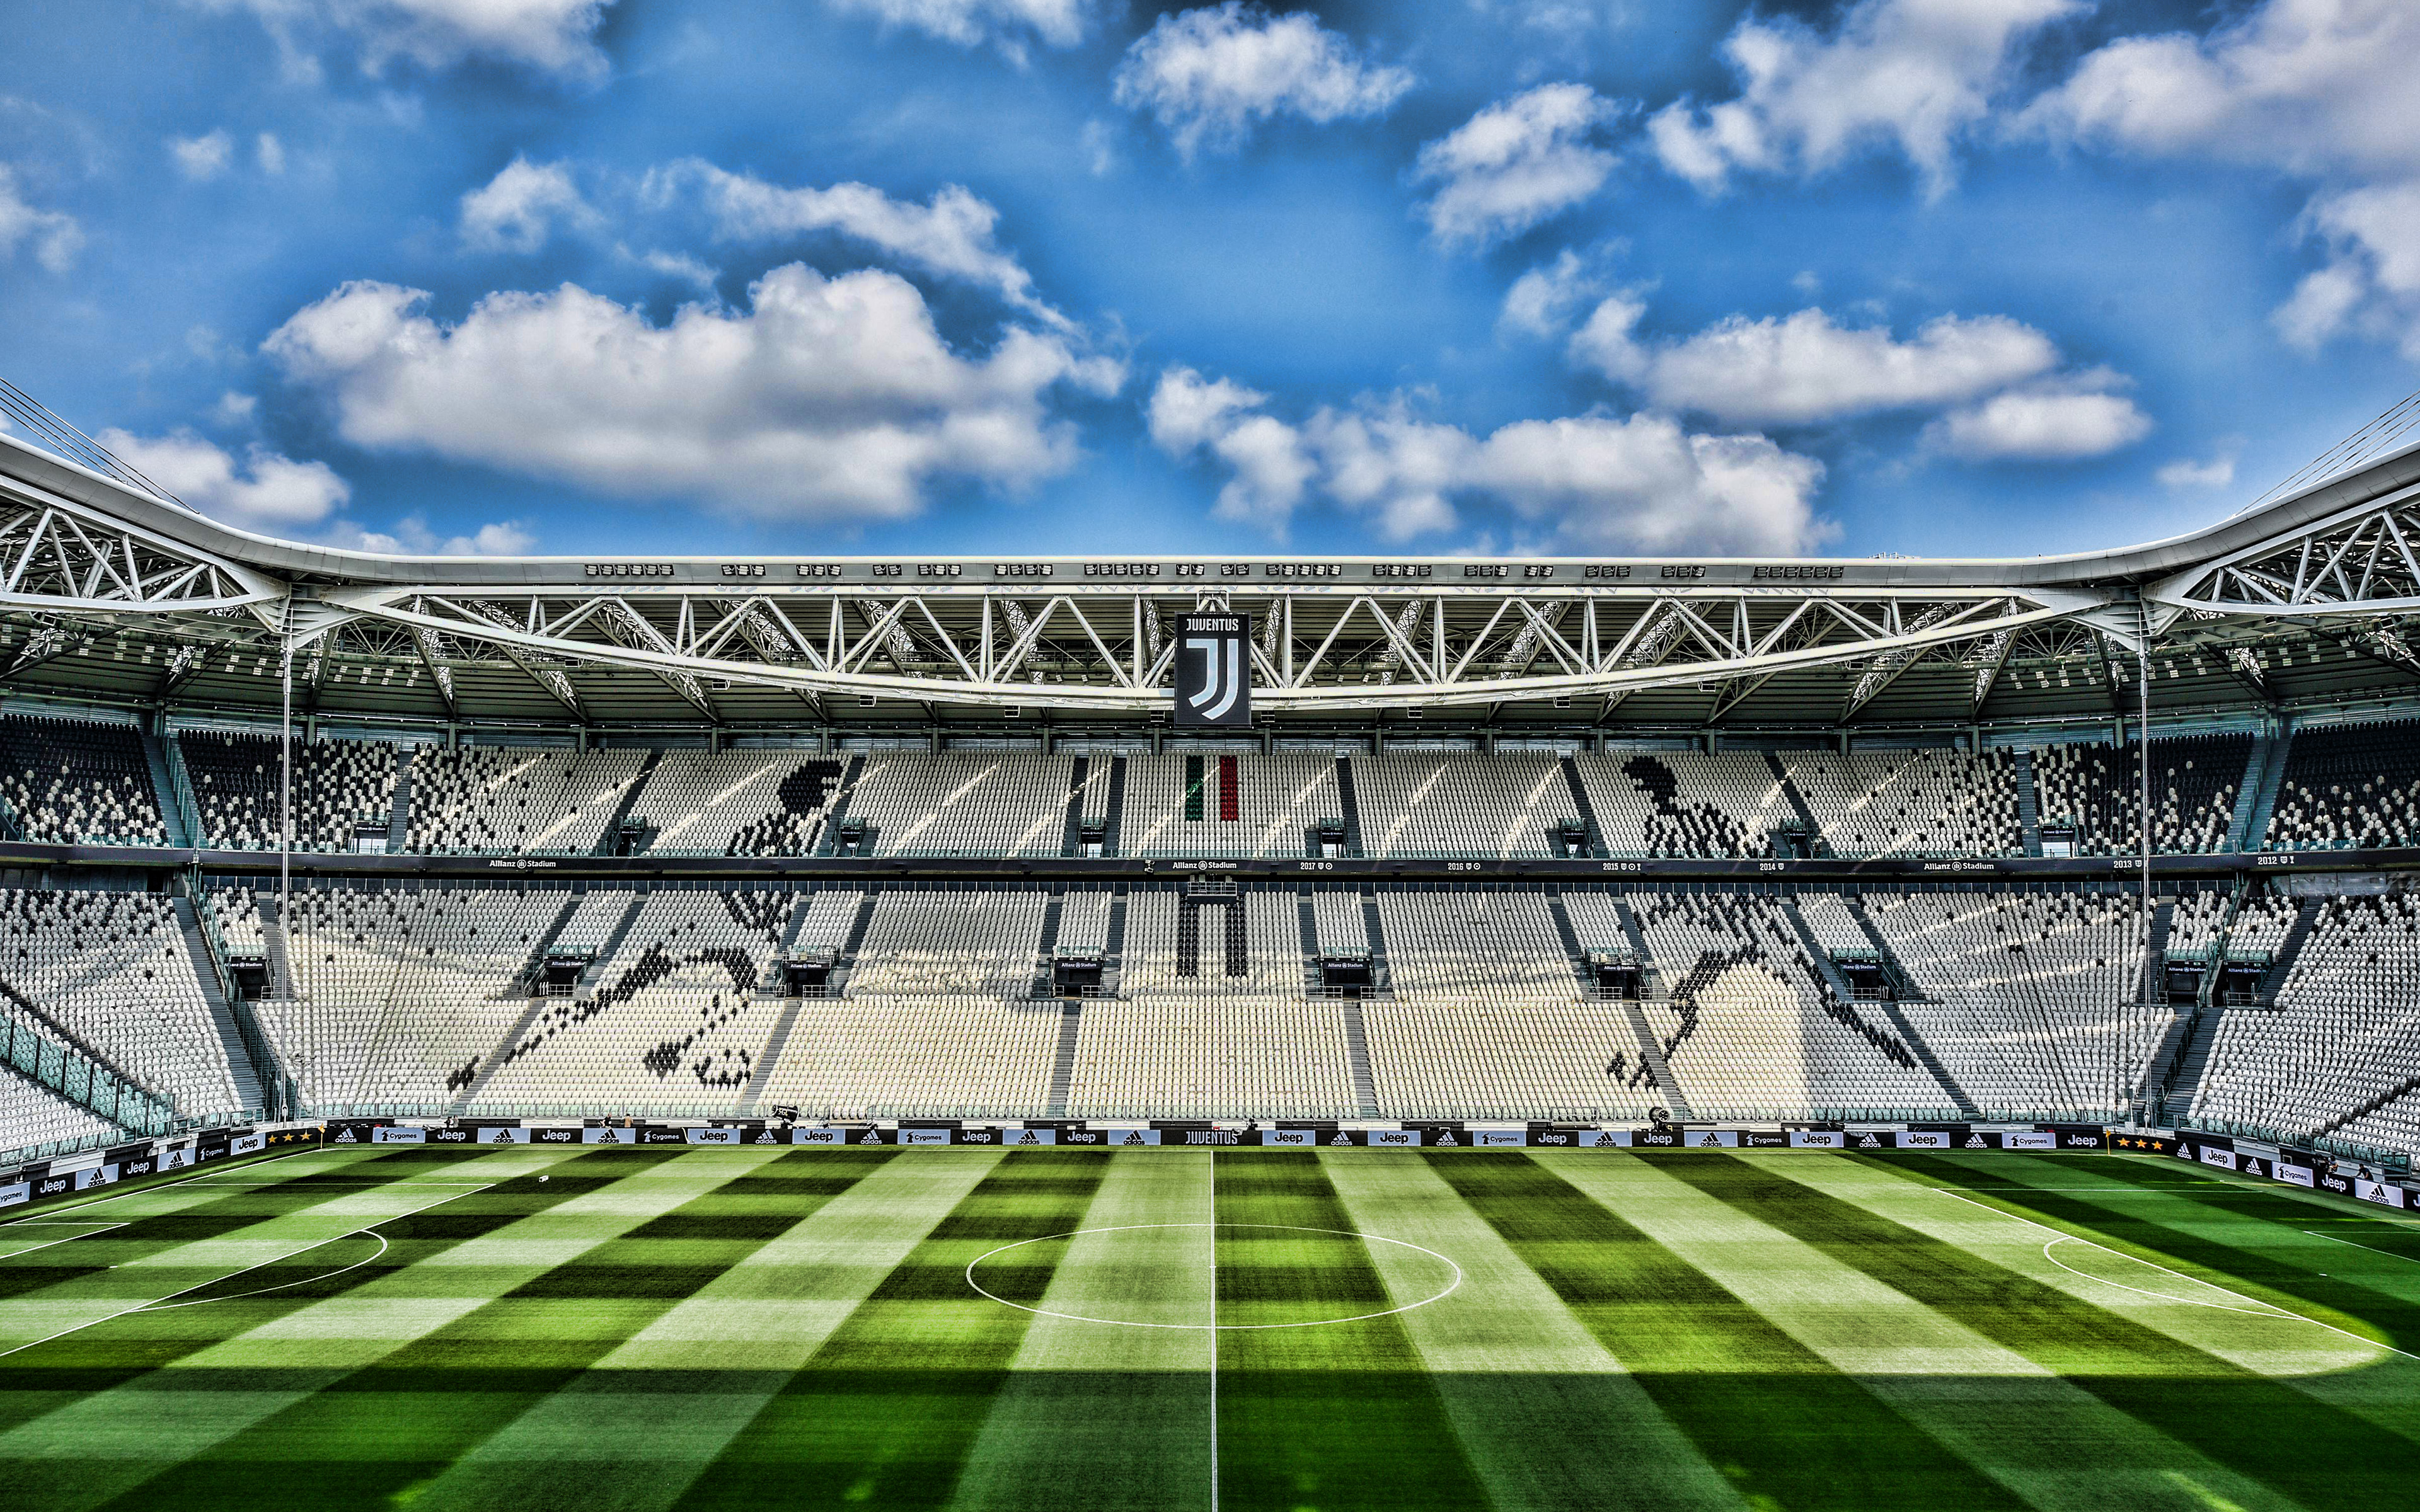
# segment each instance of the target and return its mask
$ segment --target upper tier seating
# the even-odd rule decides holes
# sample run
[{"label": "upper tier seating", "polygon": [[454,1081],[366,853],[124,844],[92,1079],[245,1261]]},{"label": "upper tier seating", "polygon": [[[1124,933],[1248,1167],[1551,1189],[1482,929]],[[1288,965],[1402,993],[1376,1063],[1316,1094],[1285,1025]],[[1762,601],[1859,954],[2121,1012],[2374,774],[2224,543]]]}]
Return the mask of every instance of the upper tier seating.
[{"label": "upper tier seating", "polygon": [[2229,895],[2223,890],[2207,889],[2188,894],[2175,902],[2166,950],[2171,956],[2190,952],[2198,953],[2219,944],[2222,926],[2226,923],[2229,907]]},{"label": "upper tier seating", "polygon": [[454,750],[424,749],[413,761],[410,849],[423,854],[482,853],[590,854],[597,848],[628,789],[637,780],[645,758],[642,750],[579,750],[473,746]]},{"label": "upper tier seating", "polygon": [[1940,748],[1850,754],[1798,751],[1780,753],[1781,763],[1814,820],[1823,848],[1837,856],[1995,856],[2023,854],[2013,760],[2006,751],[1989,751],[1978,757]]},{"label": "upper tier seating", "polygon": [[[1120,853],[1131,856],[1295,856],[1309,854],[1306,834],[1323,820],[1342,817],[1335,759],[1323,755],[1198,754],[1127,757]],[[1233,763],[1232,817],[1228,806],[1227,764]]]},{"label": "upper tier seating", "polygon": [[[275,737],[186,730],[175,737],[183,758],[202,831],[198,843],[207,848],[272,850],[279,848],[281,825],[280,743]],[[368,819],[383,825],[391,811],[396,769],[396,747],[380,742],[333,741],[296,743],[291,747],[293,849],[341,853],[353,849],[356,826]]]},{"label": "upper tier seating", "polygon": [[2400,895],[2331,898],[2322,905],[2279,991],[2277,1010],[2230,1009],[2220,1017],[2207,1070],[2190,1107],[2195,1118],[2232,1121],[2297,1136],[2326,1135],[2377,1147],[2420,1150],[2420,999],[2412,986],[2420,978],[2420,901]]},{"label": "upper tier seating", "polygon": [[1559,762],[1551,757],[1392,755],[1352,760],[1363,852],[1370,856],[1544,856],[1555,853],[1549,836],[1557,823],[1575,817],[1575,807]]},{"label": "upper tier seating", "polygon": [[2420,724],[2409,722],[2297,730],[2291,740],[2285,774],[2266,836],[2265,849],[2277,850],[2411,846],[2420,842]]},{"label": "upper tier seating", "polygon": [[783,752],[732,750],[721,752],[666,751],[640,795],[632,812],[656,827],[645,847],[650,854],[735,856],[808,856],[815,853],[831,800],[835,796],[845,766],[835,758]]},{"label": "upper tier seating", "polygon": [[1691,751],[1615,751],[1575,758],[1608,851],[1616,856],[1744,856],[1771,855],[1770,833],[1797,822],[1780,780],[1763,753],[1730,751],[1712,755]]},{"label": "upper tier seating", "polygon": [[1668,999],[1645,1004],[1647,1019],[1694,1114],[1700,1117],[1765,1118],[1812,1109],[1839,1112],[1943,1109],[1947,1098],[1886,1019],[1871,1009],[1833,1001],[1776,900],[1748,894],[1641,894],[1631,899],[1643,935],[1668,986]]},{"label": "upper tier seating", "polygon": [[[2118,747],[2100,743],[2039,747],[2032,751],[2040,822],[2075,825],[2075,854],[2092,856],[2133,854],[2139,850],[2140,743]],[[2150,776],[2154,808],[2153,849],[2162,855],[2223,852],[2251,752],[2252,736],[2239,733],[2152,740]]]},{"label": "upper tier seating", "polygon": [[2139,902],[2119,894],[1913,892],[1868,894],[1863,906],[1924,997],[1901,1010],[1963,1090],[1988,1116],[2086,1119],[2118,1118],[2133,1097],[2171,1016],[2167,1007],[2141,1003],[2144,929]]},{"label": "upper tier seating", "polygon": [[1014,753],[952,752],[939,755],[878,754],[868,757],[850,799],[847,815],[874,829],[873,854],[942,856],[1059,856],[1063,848],[1065,811],[1073,758]]},{"label": "upper tier seating", "polygon": [[140,734],[131,726],[105,722],[12,717],[0,719],[0,800],[12,813],[23,840],[39,842],[162,846],[169,843]]},{"label": "upper tier seating", "polygon": [[121,1074],[172,1099],[180,1116],[195,1118],[240,1108],[225,1050],[168,897],[145,893],[0,889],[0,982],[34,1003]]}]

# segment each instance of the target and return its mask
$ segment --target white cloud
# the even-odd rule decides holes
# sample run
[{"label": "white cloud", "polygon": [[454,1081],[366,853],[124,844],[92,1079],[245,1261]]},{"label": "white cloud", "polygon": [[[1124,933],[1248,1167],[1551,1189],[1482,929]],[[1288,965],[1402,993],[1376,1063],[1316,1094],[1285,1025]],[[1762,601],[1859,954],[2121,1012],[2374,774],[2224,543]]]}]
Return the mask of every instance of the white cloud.
[{"label": "white cloud", "polygon": [[466,246],[478,251],[533,254],[542,249],[556,224],[588,224],[597,218],[578,189],[566,163],[534,164],[519,155],[486,185],[461,196],[458,234]]},{"label": "white cloud", "polygon": [[2086,55],[2064,83],[2028,107],[2021,125],[2056,142],[2102,147],[2146,156],[2195,156],[2279,170],[2323,183],[2303,216],[2303,228],[2324,244],[2328,257],[2271,316],[2287,342],[2307,349],[2346,332],[2401,342],[2407,354],[2420,358],[2420,260],[2412,237],[2420,227],[2420,91],[2412,86],[2410,60],[2420,54],[2420,8],[2404,0],[2269,0],[2202,38],[2182,32],[2120,39]]},{"label": "white cloud", "polygon": [[211,418],[220,424],[230,425],[248,424],[256,412],[258,401],[256,396],[225,391],[211,408]]},{"label": "white cloud", "polygon": [[751,287],[748,312],[686,305],[667,326],[570,284],[549,293],[493,293],[450,327],[422,314],[426,293],[380,283],[351,282],[287,320],[263,346],[291,378],[326,393],[346,439],[369,449],[419,450],[627,496],[700,499],[770,518],[835,519],[913,516],[935,482],[956,477],[1011,489],[1063,471],[1076,457],[1074,428],[1049,412],[1050,393],[1063,384],[1106,395],[1123,382],[1117,363],[1077,355],[1059,338],[1012,327],[986,358],[961,357],[942,340],[918,290],[895,274],[865,270],[829,279],[800,263],[771,270]]},{"label": "white cloud", "polygon": [[1650,122],[1650,137],[1667,168],[1711,193],[1724,189],[1732,171],[1819,174],[1875,146],[1895,146],[1919,170],[1931,194],[1945,191],[1954,177],[1953,148],[1959,137],[1983,120],[2012,76],[2020,45],[2047,23],[2088,9],[2088,0],[1858,0],[1827,36],[1790,17],[1744,20],[1723,46],[1742,86],[1739,98],[1701,110],[1683,100],[1656,114]]},{"label": "white cloud", "polygon": [[700,186],[721,239],[740,241],[777,239],[811,232],[832,231],[868,244],[927,271],[994,290],[1010,303],[1060,326],[1065,319],[1035,297],[1030,273],[993,239],[1000,212],[960,185],[943,186],[926,205],[894,199],[866,183],[843,182],[827,189],[781,187],[691,158],[650,177],[647,193],[659,200],[686,182]]},{"label": "white cloud", "polygon": [[1417,178],[1442,185],[1422,209],[1435,236],[1441,241],[1483,242],[1520,232],[1595,194],[1619,161],[1613,153],[1591,143],[1593,135],[1619,109],[1584,84],[1544,85],[1487,107],[1448,135],[1424,146],[1418,159]]},{"label": "white cloud", "polygon": [[1011,57],[1022,60],[1024,40],[1028,36],[1055,48],[1072,48],[1083,39],[1093,21],[1094,0],[830,0],[835,9],[876,15],[886,27],[904,27],[967,47],[993,40]]},{"label": "white cloud", "polygon": [[1200,147],[1238,147],[1256,122],[1292,114],[1317,123],[1383,115],[1414,84],[1411,72],[1368,60],[1342,35],[1323,28],[1313,16],[1300,12],[1279,16],[1228,0],[1223,5],[1165,15],[1127,50],[1113,77],[1115,100],[1124,107],[1150,110],[1188,160]]},{"label": "white cloud", "polygon": [[101,444],[130,466],[202,513],[243,529],[274,532],[318,525],[348,501],[350,491],[347,483],[323,462],[292,460],[255,443],[241,460],[188,429],[163,437],[144,439],[116,428],[101,432]]},{"label": "white cloud", "polygon": [[2006,392],[1946,415],[1927,427],[1924,442],[1931,448],[1966,460],[2070,461],[2102,455],[2133,444],[2149,433],[2153,424],[2126,395],[2106,392],[2120,381],[2116,375],[2095,372]]},{"label": "white cloud", "polygon": [[535,537],[518,521],[489,522],[469,534],[440,538],[427,525],[424,516],[407,516],[389,532],[366,531],[344,522],[327,533],[328,543],[350,549],[382,554],[457,557],[512,556],[526,554],[537,545]]},{"label": "white cloud", "polygon": [[1516,331],[1541,337],[1552,337],[1569,327],[1573,315],[1590,299],[1602,292],[1602,285],[1587,258],[1566,248],[1551,265],[1529,270],[1515,280],[1506,295],[1498,319],[1499,331]]},{"label": "white cloud", "polygon": [[256,15],[276,41],[291,72],[306,76],[315,69],[312,48],[342,39],[358,46],[364,70],[375,76],[398,57],[435,69],[477,57],[521,65],[570,80],[600,78],[608,65],[592,39],[611,0],[188,0],[211,12],[243,11]]},{"label": "white cloud", "polygon": [[1633,333],[1644,307],[1635,297],[1616,296],[1601,303],[1571,343],[1574,360],[1637,387],[1659,407],[1707,413],[1729,424],[1812,424],[1892,409],[1933,408],[1961,403],[2053,371],[2061,360],[2057,347],[2042,332],[2006,316],[1937,316],[1902,342],[1885,326],[1860,328],[1838,325],[1821,307],[1754,320],[1735,315],[1679,342],[1643,344]]},{"label": "white cloud", "polygon": [[2177,458],[2156,470],[2155,478],[2164,486],[2173,489],[2196,488],[2224,488],[2234,482],[2241,448],[2241,440],[2230,440],[2207,461],[2187,457]]},{"label": "white cloud", "polygon": [[680,280],[696,287],[702,296],[711,300],[716,297],[720,273],[718,270],[686,255],[656,251],[634,255],[627,247],[616,245],[616,255],[661,275]]},{"label": "white cloud", "polygon": [[1180,459],[1204,448],[1232,471],[1219,497],[1217,514],[1282,533],[1293,512],[1314,487],[1342,506],[1374,516],[1381,534],[1398,540],[1450,530],[1459,522],[1456,499],[1491,500],[1585,548],[1792,554],[1812,549],[1836,533],[1811,508],[1824,469],[1818,460],[1787,452],[1762,436],[1691,436],[1668,415],[1590,415],[1510,424],[1481,438],[1455,425],[1422,420],[1400,398],[1317,411],[1298,427],[1263,412],[1265,395],[1179,367],[1165,373],[1149,407],[1153,440]]},{"label": "white cloud", "polygon": [[216,130],[205,135],[190,138],[169,137],[167,144],[170,154],[181,174],[190,180],[206,181],[218,177],[227,169],[233,154],[233,139],[225,130]]},{"label": "white cloud", "polygon": [[257,162],[264,173],[272,177],[284,175],[287,165],[286,151],[280,140],[274,133],[263,132],[257,136],[256,147]]},{"label": "white cloud", "polygon": [[63,273],[72,266],[85,239],[76,218],[64,212],[37,209],[22,198],[13,168],[0,162],[0,257],[12,256],[21,245],[27,247],[37,261],[51,272]]},{"label": "white cloud", "polygon": [[2065,83],[2028,108],[2024,123],[2060,139],[2111,146],[2152,155],[2202,154],[2307,173],[2409,174],[2420,170],[2420,92],[2412,87],[2410,60],[2420,54],[2420,10],[2406,0],[2269,0],[2236,22],[2199,39],[2185,33],[2121,39],[2086,55]]},{"label": "white cloud", "polygon": [[2336,334],[2351,332],[2399,342],[2406,356],[2420,360],[2420,178],[2319,195],[2310,206],[2304,221],[2330,249],[2327,264],[2303,279],[2291,299],[2272,315],[2273,323],[2288,343],[2309,351]]}]

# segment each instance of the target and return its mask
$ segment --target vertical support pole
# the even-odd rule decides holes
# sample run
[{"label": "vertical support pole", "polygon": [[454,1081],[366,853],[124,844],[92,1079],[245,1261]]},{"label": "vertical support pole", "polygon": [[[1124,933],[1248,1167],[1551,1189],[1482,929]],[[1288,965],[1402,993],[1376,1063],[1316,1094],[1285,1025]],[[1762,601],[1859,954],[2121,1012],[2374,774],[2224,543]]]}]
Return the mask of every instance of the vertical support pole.
[{"label": "vertical support pole", "polygon": [[291,802],[293,629],[294,602],[289,594],[282,619],[280,771],[281,806],[279,897],[281,920],[290,904],[290,861],[293,834]]},{"label": "vertical support pole", "polygon": [[2150,897],[2151,842],[2149,770],[2150,730],[2149,662],[2151,638],[2148,602],[2136,590],[2138,615],[2138,703],[2137,725],[2139,759],[2138,824],[2141,850],[2140,913],[2143,934],[2144,965],[2141,1001],[2148,1006],[2153,1001],[2149,951],[2152,908]]}]

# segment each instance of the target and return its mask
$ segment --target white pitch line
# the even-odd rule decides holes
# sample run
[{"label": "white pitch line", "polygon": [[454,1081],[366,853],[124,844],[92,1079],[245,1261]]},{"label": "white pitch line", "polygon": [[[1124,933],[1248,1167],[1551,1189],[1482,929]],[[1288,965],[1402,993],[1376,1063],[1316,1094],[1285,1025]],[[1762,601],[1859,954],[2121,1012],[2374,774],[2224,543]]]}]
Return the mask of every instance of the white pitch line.
[{"label": "white pitch line", "polygon": [[[196,1181],[214,1173],[205,1170],[197,1170],[192,1175],[163,1181],[63,1207],[39,1210],[49,1215],[76,1211],[107,1202],[148,1194]],[[251,1168],[304,1154],[318,1152],[316,1148],[297,1149],[256,1163]],[[39,1221],[29,1217],[0,1224],[2,1227]],[[264,1185],[282,1185],[287,1183],[277,1182]]]},{"label": "white pitch line", "polygon": [[[41,1249],[128,1226],[132,1221],[89,1220],[78,1221],[65,1221],[47,1220],[37,1222],[29,1222],[23,1226],[45,1226],[73,1224],[88,1228],[88,1233],[68,1236],[1,1255],[0,1259],[11,1259],[37,1252]],[[21,1225],[8,1225],[13,1227]]]},{"label": "white pitch line", "polygon": [[1209,1350],[1209,1451],[1211,1480],[1210,1512],[1218,1512],[1219,1500],[1218,1388],[1218,1346],[1216,1202],[1216,1148],[1209,1151],[1210,1205],[1214,1224],[1208,1234],[1210,1263],[1209,1288],[1210,1325],[1207,1335]]},{"label": "white pitch line", "polygon": [[[2082,1243],[2170,1274],[2260,1307],[2274,1307],[2271,1304],[2103,1244],[1985,1204],[1947,1188],[1933,1187],[1932,1191],[2055,1236],[2052,1244],[2061,1240]],[[2368,1347],[2419,1361],[2420,1356],[2321,1320],[2282,1308],[2271,1313],[2251,1313],[2247,1315],[2296,1319],[2335,1333]],[[2227,1307],[2215,1304],[2195,1302],[2191,1299],[2149,1292],[2075,1270],[2047,1255],[2051,1245],[2046,1242],[2043,1252],[2053,1264],[2080,1277],[2163,1301],[2244,1314],[2247,1309]]]},{"label": "white pitch line", "polygon": [[2374,1253],[2413,1263],[2420,1263],[2420,1258],[2377,1248],[2313,1230],[2302,1230],[2307,1235]]},{"label": "white pitch line", "polygon": [[[327,1244],[372,1231],[378,1224],[398,1220],[459,1198],[468,1193],[458,1193],[404,1212],[378,1219],[372,1224],[302,1246],[287,1254],[269,1258],[123,1310],[84,1322],[47,1336],[0,1350],[0,1359],[119,1318],[147,1311],[157,1311],[214,1302],[236,1300],[303,1284],[302,1280],[232,1296],[197,1299],[191,1303],[171,1303],[170,1299],[180,1296],[189,1291],[214,1285],[269,1265],[276,1264]],[[366,1264],[384,1254],[388,1246],[384,1236],[371,1233],[382,1246],[378,1254],[336,1271],[303,1279],[307,1281],[323,1280]]]}]

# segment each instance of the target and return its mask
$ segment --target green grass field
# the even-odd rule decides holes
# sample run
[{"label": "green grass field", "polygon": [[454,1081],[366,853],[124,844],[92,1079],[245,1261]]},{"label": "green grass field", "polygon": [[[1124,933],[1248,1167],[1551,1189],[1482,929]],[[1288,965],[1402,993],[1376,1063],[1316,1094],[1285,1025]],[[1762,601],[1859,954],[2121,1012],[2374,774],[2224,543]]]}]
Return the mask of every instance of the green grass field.
[{"label": "green grass field", "polygon": [[2147,1509],[2405,1509],[2420,1504],[2420,1224],[2135,1157],[1561,1152],[579,1149],[309,1151],[0,1223],[0,1507],[23,1512],[114,1507],[562,1508],[567,1512],[776,1507],[1161,1509],[1529,1508]]}]

